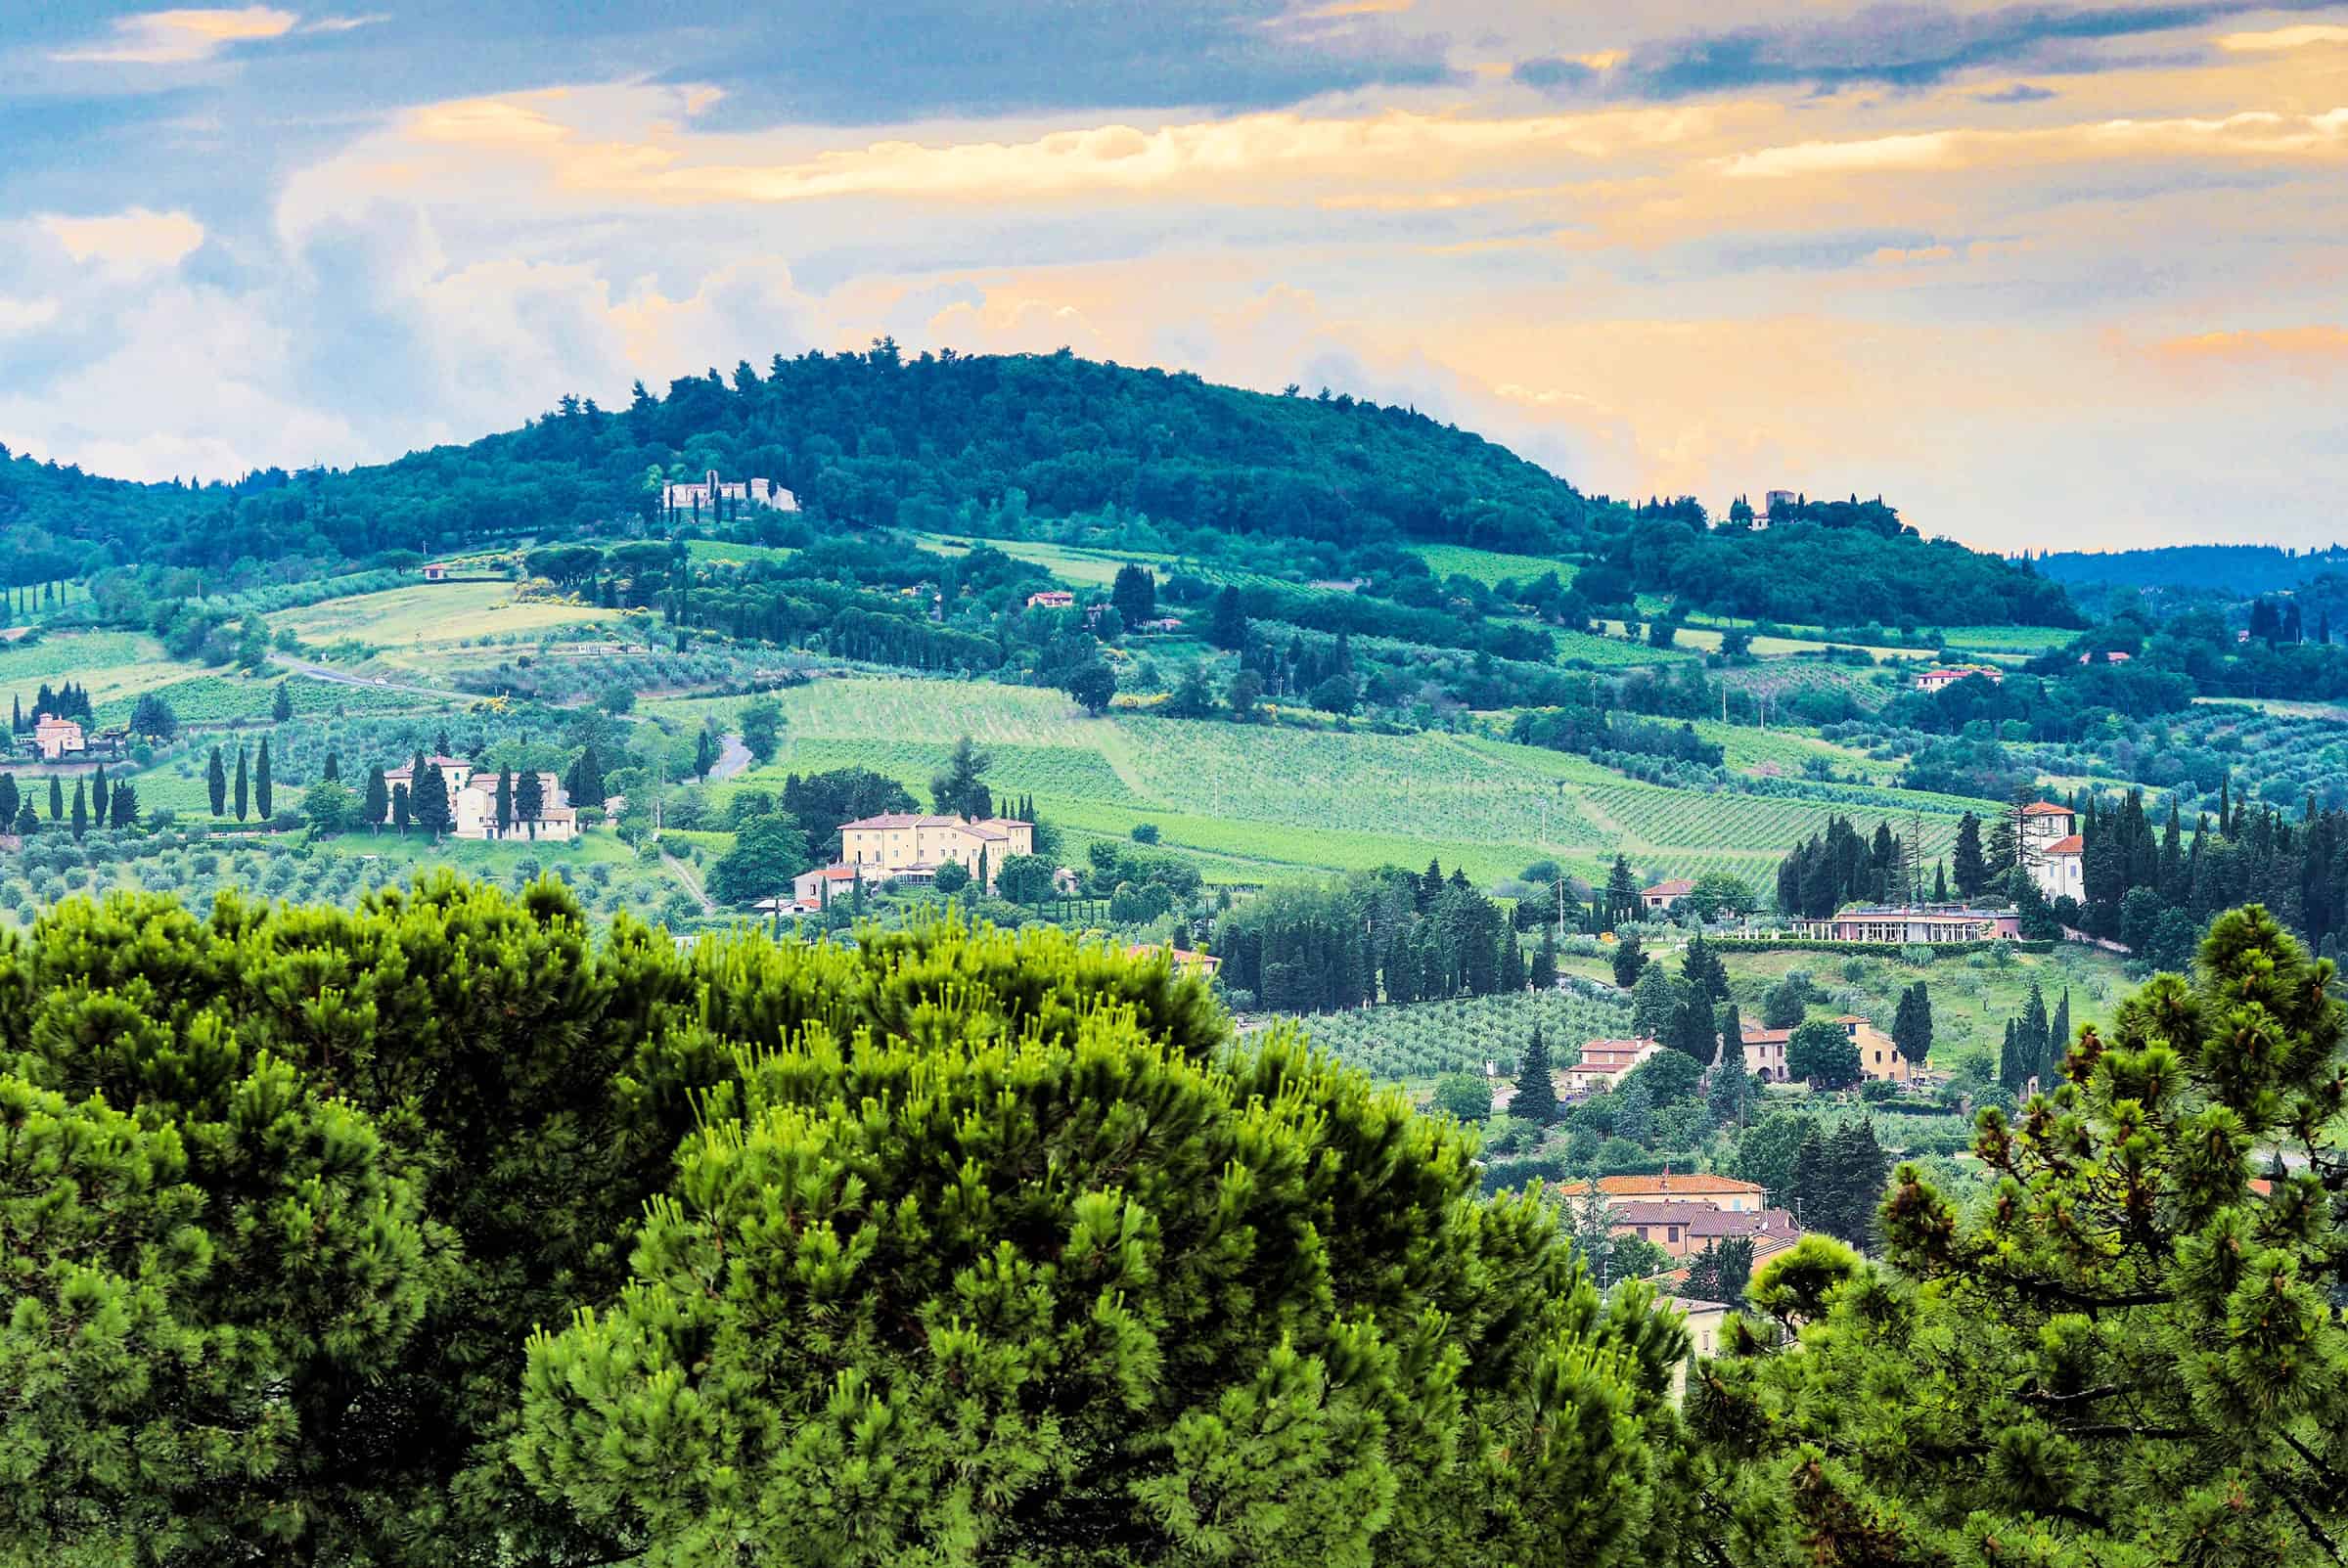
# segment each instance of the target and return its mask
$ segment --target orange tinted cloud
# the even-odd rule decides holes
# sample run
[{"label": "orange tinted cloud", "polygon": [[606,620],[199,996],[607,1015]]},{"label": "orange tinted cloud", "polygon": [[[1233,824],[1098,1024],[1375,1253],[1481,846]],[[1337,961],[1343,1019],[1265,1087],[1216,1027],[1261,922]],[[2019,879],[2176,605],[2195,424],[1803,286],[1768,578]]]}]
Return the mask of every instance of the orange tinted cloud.
[{"label": "orange tinted cloud", "polygon": [[2348,154],[2348,107],[2300,115],[2254,110],[2217,118],[2126,119],[2020,130],[1961,128],[1840,141],[1815,141],[1738,154],[1721,160],[1720,171],[1732,178],[1780,178],[1895,172],[1927,172],[2144,157],[2338,157]]},{"label": "orange tinted cloud", "polygon": [[2307,371],[2348,370],[2348,328],[2325,325],[2310,325],[2288,328],[2217,332],[2168,339],[2157,345],[2156,352],[2166,361],[2182,366],[2277,367]]}]

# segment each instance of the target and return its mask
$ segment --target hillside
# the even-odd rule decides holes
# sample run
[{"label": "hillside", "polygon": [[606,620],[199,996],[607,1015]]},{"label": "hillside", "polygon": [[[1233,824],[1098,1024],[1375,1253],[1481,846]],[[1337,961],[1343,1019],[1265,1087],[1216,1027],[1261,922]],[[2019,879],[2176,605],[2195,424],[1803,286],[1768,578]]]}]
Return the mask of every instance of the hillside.
[{"label": "hillside", "polygon": [[[660,397],[640,385],[624,411],[569,396],[525,427],[342,472],[263,470],[232,486],[124,485],[20,459],[0,465],[0,520],[10,522],[13,582],[68,575],[99,560],[221,570],[241,561],[355,562],[656,524],[658,474],[762,475],[794,491],[817,528],[1019,536],[1033,527],[1120,529],[1120,545],[1270,561],[1304,578],[1357,579],[1393,563],[1397,545],[1512,551],[1567,578],[1589,564],[1586,597],[1602,610],[1639,592],[1670,595],[1681,608],[1819,624],[2079,624],[2060,588],[2014,563],[1919,537],[1883,502],[1820,504],[1774,529],[1714,525],[1692,498],[1635,506],[1591,495],[1494,443],[1416,412],[1330,392],[1267,394],[1211,384],[1193,375],[1055,356],[904,355],[885,341],[865,354],[809,354],[676,380]],[[677,521],[765,529],[777,518],[695,515]]]},{"label": "hillside", "polygon": [[2241,597],[2293,589],[2325,575],[2348,570],[2348,551],[2337,545],[2322,550],[2301,551],[2269,545],[2183,545],[2098,553],[2066,552],[2039,556],[2033,562],[2040,575],[2061,584],[2187,589]]}]

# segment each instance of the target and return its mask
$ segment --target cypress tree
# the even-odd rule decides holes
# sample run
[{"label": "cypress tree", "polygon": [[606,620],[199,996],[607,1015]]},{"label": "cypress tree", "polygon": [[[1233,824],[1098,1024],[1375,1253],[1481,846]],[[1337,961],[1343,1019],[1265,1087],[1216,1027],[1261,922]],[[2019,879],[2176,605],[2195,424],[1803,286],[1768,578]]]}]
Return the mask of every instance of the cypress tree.
[{"label": "cypress tree", "polygon": [[234,814],[241,823],[248,817],[249,783],[248,757],[245,748],[240,745],[233,784],[233,800]]},{"label": "cypress tree", "polygon": [[134,827],[137,821],[138,809],[134,787],[127,780],[113,784],[110,808],[111,826],[117,830]]},{"label": "cypress tree", "polygon": [[546,804],[543,781],[535,768],[524,767],[519,773],[515,784],[514,807],[517,818],[525,825],[529,838],[534,839],[537,827],[544,816]]},{"label": "cypress tree", "polygon": [[364,806],[371,831],[379,833],[389,813],[390,800],[384,770],[380,764],[371,764],[364,790]]},{"label": "cypress tree", "polygon": [[254,772],[253,790],[257,816],[264,822],[271,820],[273,803],[271,754],[271,739],[265,735],[260,740]]},{"label": "cypress tree", "polygon": [[280,725],[291,721],[294,716],[294,710],[289,692],[291,677],[279,683],[275,690],[272,705],[272,719]]},{"label": "cypress tree", "polygon": [[498,837],[502,839],[510,830],[514,822],[513,777],[510,769],[500,767],[495,793],[495,827]]},{"label": "cypress tree", "polygon": [[1558,1107],[1550,1055],[1542,1029],[1536,1023],[1520,1062],[1513,1096],[1509,1106],[1509,1114],[1546,1127],[1557,1119]]},{"label": "cypress tree", "polygon": [[2068,987],[2066,986],[2057,1004],[2050,1025],[2044,1070],[2041,1075],[2042,1085],[2054,1086],[2059,1080],[2070,1044],[2071,1030]]},{"label": "cypress tree", "polygon": [[70,809],[70,829],[73,836],[77,841],[84,836],[88,826],[89,818],[86,796],[86,781],[77,778],[72,795]]},{"label": "cypress tree", "polygon": [[49,783],[49,819],[53,822],[63,821],[65,813],[65,798],[60,778],[52,776]]},{"label": "cypress tree", "polygon": [[1540,945],[1532,962],[1530,972],[1530,983],[1533,990],[1544,993],[1554,990],[1557,984],[1557,950],[1554,930],[1545,923]]},{"label": "cypress tree", "polygon": [[1526,986],[1526,975],[1522,952],[1513,930],[1503,930],[1500,940],[1497,987],[1502,994],[1515,994],[1523,992]]},{"label": "cypress tree", "polygon": [[0,773],[0,830],[6,830],[17,819],[22,801],[20,788],[13,773]]},{"label": "cypress tree", "polygon": [[224,816],[226,808],[227,778],[220,747],[216,744],[211,748],[206,777],[210,813],[215,819]]},{"label": "cypress tree", "polygon": [[392,785],[390,793],[390,808],[393,824],[403,838],[413,819],[413,799],[411,789],[407,784]]},{"label": "cypress tree", "polygon": [[95,770],[91,781],[90,797],[97,826],[103,829],[106,825],[109,799],[106,771],[101,763]]},{"label": "cypress tree", "polygon": [[339,754],[330,750],[325,759],[322,776],[324,780],[339,782]]},{"label": "cypress tree", "polygon": [[1944,861],[1936,863],[1932,901],[1936,904],[1946,904],[1950,902],[1947,863]]}]

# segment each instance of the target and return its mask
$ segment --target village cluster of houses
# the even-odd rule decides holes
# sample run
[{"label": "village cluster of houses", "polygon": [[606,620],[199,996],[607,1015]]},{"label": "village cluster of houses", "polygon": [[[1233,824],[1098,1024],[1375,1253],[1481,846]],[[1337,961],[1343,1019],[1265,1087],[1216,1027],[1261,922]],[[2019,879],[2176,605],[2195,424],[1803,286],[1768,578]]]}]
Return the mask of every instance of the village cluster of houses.
[{"label": "village cluster of houses", "polygon": [[[1630,1072],[1667,1048],[1654,1038],[1597,1039],[1584,1044],[1579,1062],[1558,1072],[1559,1093],[1570,1099],[1609,1092],[1625,1081]],[[1863,1015],[1843,1014],[1831,1020],[1843,1031],[1857,1053],[1862,1073],[1870,1080],[1906,1084],[1914,1079],[1918,1070],[1893,1040]],[[1740,1045],[1744,1073],[1775,1083],[1791,1081],[1786,1058],[1792,1029],[1743,1024]]]}]

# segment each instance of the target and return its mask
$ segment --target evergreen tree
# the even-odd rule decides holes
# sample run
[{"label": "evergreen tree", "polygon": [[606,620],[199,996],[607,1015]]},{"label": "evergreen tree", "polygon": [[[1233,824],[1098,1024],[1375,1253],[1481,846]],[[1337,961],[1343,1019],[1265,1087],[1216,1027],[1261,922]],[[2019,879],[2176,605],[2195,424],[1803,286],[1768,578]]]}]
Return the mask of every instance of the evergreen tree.
[{"label": "evergreen tree", "polygon": [[406,783],[392,785],[390,805],[391,821],[403,838],[413,819],[413,799],[410,787]]},{"label": "evergreen tree", "polygon": [[71,800],[69,818],[71,834],[77,841],[83,837],[88,826],[89,816],[85,790],[86,780],[76,779]]},{"label": "evergreen tree", "polygon": [[1672,1049],[1704,1065],[1712,1064],[1720,1047],[1712,1003],[1699,988],[1691,985],[1678,986],[1678,1005],[1674,1011],[1665,1040]]},{"label": "evergreen tree", "polygon": [[1550,1054],[1541,1026],[1536,1024],[1520,1061],[1513,1095],[1508,1106],[1508,1114],[1546,1127],[1557,1119],[1558,1107]]},{"label": "evergreen tree", "polygon": [[2070,1019],[2069,991],[2066,986],[2052,1016],[2047,1043],[2047,1052],[2041,1077],[2042,1084],[2053,1085],[2058,1082],[2071,1042],[2072,1030]]},{"label": "evergreen tree", "polygon": [[281,725],[290,722],[294,715],[290,694],[291,677],[279,682],[275,689],[272,705],[272,720]]},{"label": "evergreen tree", "polygon": [[1691,937],[1685,950],[1682,973],[1683,984],[1701,998],[1706,1008],[1715,1002],[1727,1000],[1731,992],[1726,967],[1699,931]]},{"label": "evergreen tree", "polygon": [[66,786],[58,781],[57,775],[51,774],[49,778],[49,821],[54,822],[62,822],[66,820]]},{"label": "evergreen tree", "polygon": [[518,819],[524,824],[529,837],[534,840],[537,829],[544,819],[548,803],[543,780],[538,769],[525,767],[519,775],[515,784],[514,808]]},{"label": "evergreen tree", "polygon": [[1526,975],[1522,951],[1513,930],[1504,930],[1500,936],[1498,963],[1497,989],[1501,995],[1514,995],[1522,993],[1526,987]]},{"label": "evergreen tree", "polygon": [[1653,1148],[1656,1137],[1655,1107],[1649,1082],[1634,1073],[1629,1080],[1613,1097],[1614,1136],[1645,1148]]},{"label": "evergreen tree", "polygon": [[705,728],[697,734],[693,772],[697,781],[705,779],[716,759],[716,754],[708,730]]},{"label": "evergreen tree", "polygon": [[412,813],[419,828],[436,841],[453,827],[452,804],[445,776],[438,763],[428,763],[421,775],[411,804]]},{"label": "evergreen tree", "polygon": [[1629,990],[1634,988],[1648,966],[1642,944],[1635,934],[1623,936],[1616,945],[1611,963],[1614,980],[1619,988]]},{"label": "evergreen tree", "polygon": [[1754,1242],[1750,1236],[1729,1236],[1714,1241],[1690,1263],[1688,1277],[1678,1292],[1683,1298],[1740,1306],[1753,1269]]},{"label": "evergreen tree", "polygon": [[339,754],[331,749],[326,756],[322,772],[322,779],[332,782],[339,782]]},{"label": "evergreen tree", "polygon": [[1240,592],[1236,586],[1226,585],[1217,593],[1211,611],[1207,639],[1214,648],[1230,651],[1240,651],[1246,648],[1248,626]]},{"label": "evergreen tree", "polygon": [[380,764],[372,764],[369,769],[363,799],[363,807],[372,832],[378,832],[388,817],[390,806],[389,792],[384,771]]},{"label": "evergreen tree", "polygon": [[92,778],[90,798],[97,827],[105,828],[110,796],[108,792],[107,778],[105,767],[101,764],[95,768]]},{"label": "evergreen tree", "polygon": [[[1546,994],[1556,989],[1558,976],[1558,955],[1554,930],[1545,923],[1539,946],[1532,961],[1529,977],[1532,989],[1538,993]],[[4,819],[7,813],[0,813],[0,819]]]},{"label": "evergreen tree", "polygon": [[1667,1041],[1674,1031],[1673,1026],[1680,1008],[1681,987],[1666,973],[1660,963],[1649,963],[1643,971],[1633,989],[1632,1008],[1632,1031],[1635,1038]]},{"label": "evergreen tree", "polygon": [[1938,905],[1944,905],[1950,902],[1947,862],[1936,862],[1932,902]]},{"label": "evergreen tree", "polygon": [[510,768],[501,767],[496,784],[494,802],[494,818],[497,836],[502,839],[510,832],[515,821],[515,807],[512,772]]},{"label": "evergreen tree", "polygon": [[242,823],[249,814],[250,784],[248,757],[245,747],[240,743],[233,784],[233,807],[236,818]]},{"label": "evergreen tree", "polygon": [[15,823],[23,800],[14,773],[0,773],[0,830],[6,830],[7,827]]},{"label": "evergreen tree", "polygon": [[1626,858],[1618,853],[1609,872],[1605,894],[1607,926],[1611,928],[1627,920],[1636,920],[1644,910],[1638,886]]},{"label": "evergreen tree", "polygon": [[271,744],[269,737],[263,736],[259,742],[253,777],[253,798],[258,817],[265,822],[271,819],[273,806],[272,791]]},{"label": "evergreen tree", "polygon": [[211,748],[206,777],[210,815],[216,819],[225,815],[228,784],[221,749],[217,744]]},{"label": "evergreen tree", "polygon": [[941,815],[954,815],[976,819],[989,815],[989,791],[983,777],[993,761],[988,754],[977,749],[966,734],[958,738],[949,755],[945,769],[932,778],[931,792],[934,810]]},{"label": "evergreen tree", "polygon": [[1983,847],[1980,819],[1968,810],[1961,817],[1951,858],[1951,866],[1957,890],[1964,899],[1969,902],[1978,898],[1991,881],[1991,868]]},{"label": "evergreen tree", "polygon": [[1892,1031],[1893,1043],[1910,1064],[1919,1066],[1925,1062],[1932,1043],[1933,1028],[1927,984],[1919,980],[1902,990]]}]

